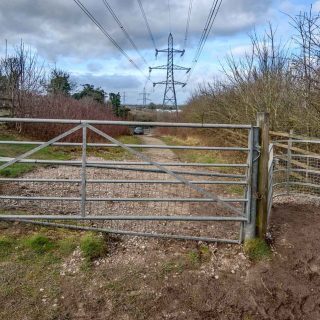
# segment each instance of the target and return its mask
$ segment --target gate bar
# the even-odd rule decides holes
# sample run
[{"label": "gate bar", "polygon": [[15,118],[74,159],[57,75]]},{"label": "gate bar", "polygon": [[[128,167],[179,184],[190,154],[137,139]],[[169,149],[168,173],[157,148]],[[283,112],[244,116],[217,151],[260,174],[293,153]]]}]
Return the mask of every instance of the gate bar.
[{"label": "gate bar", "polygon": [[223,239],[217,238],[199,237],[193,236],[175,235],[156,233],[147,233],[131,231],[108,229],[94,227],[78,226],[73,225],[61,224],[46,222],[42,222],[29,220],[17,219],[8,219],[8,221],[15,221],[34,224],[36,225],[49,226],[61,228],[66,228],[75,230],[96,231],[96,232],[111,233],[121,235],[136,236],[145,237],[162,238],[166,239],[185,240],[197,241],[210,242],[218,242],[234,244],[240,244],[240,240]]},{"label": "gate bar", "polygon": [[52,119],[30,118],[10,118],[0,117],[0,123],[42,123],[65,124],[80,124],[103,125],[117,125],[128,126],[157,127],[166,127],[203,128],[211,128],[224,129],[222,128],[231,129],[250,129],[252,125],[234,124],[217,124],[195,123],[183,123],[157,122],[150,122],[128,121],[122,121],[100,120],[86,120],[64,119]]},{"label": "gate bar", "polygon": [[[123,184],[131,183],[142,184],[184,184],[183,182],[175,180],[107,180],[99,179],[95,180],[87,179],[87,183],[106,183],[118,184],[116,183]],[[81,183],[81,179],[44,179],[12,178],[0,178],[0,182],[22,182],[53,183]],[[191,184],[216,184],[237,185],[246,185],[248,181],[240,181],[210,180],[199,180],[197,181],[190,181]]]},{"label": "gate bar", "polygon": [[[201,146],[181,146],[159,145],[154,145],[132,144],[123,144],[126,146],[132,148],[140,148],[163,149],[174,149],[193,150],[197,150],[220,151],[249,151],[249,149],[244,147],[223,147]],[[2,140],[4,141],[0,141],[0,144],[5,144],[26,145],[36,145],[43,144],[43,142],[21,141],[6,141]],[[52,146],[82,146],[82,144],[80,143],[62,142],[52,143]],[[92,147],[120,147],[115,144],[110,144],[88,143],[87,146]]]},{"label": "gate bar", "polygon": [[235,217],[227,216],[133,216],[123,216],[119,215],[115,216],[94,216],[88,215],[84,217],[80,215],[67,216],[65,215],[17,215],[1,214],[0,219],[10,219],[15,218],[20,219],[53,220],[80,220],[84,221],[93,220],[111,220],[132,221],[130,220],[139,221],[222,221],[239,222],[246,221],[246,218],[241,216],[233,216]]},{"label": "gate bar", "polygon": [[[177,163],[171,162],[166,163],[160,162],[158,163],[164,166],[170,166],[193,167],[231,167],[236,168],[241,167],[245,168],[249,166],[246,164],[239,164],[217,163],[195,163],[175,162]],[[57,164],[82,164],[82,161],[78,160],[53,160],[31,159],[24,159],[18,162],[24,163]],[[124,162],[116,161],[87,161],[87,164],[96,165],[94,164],[113,165],[118,165],[116,166],[127,165],[129,166],[134,165],[138,166],[142,165],[145,166],[149,165],[150,167],[150,162],[130,162],[122,161]],[[0,162],[5,161],[9,161],[15,158],[7,157],[0,157]]]},{"label": "gate bar", "polygon": [[[219,200],[210,198],[86,198],[86,201],[90,201],[92,202],[96,201],[125,202],[217,202],[219,201],[227,203],[228,202],[247,202],[247,199],[229,198],[219,198]],[[56,201],[80,201],[83,199],[80,197],[52,197],[48,196],[46,197],[18,196],[0,196],[0,199],[7,200],[36,200],[43,201],[41,200]]]}]

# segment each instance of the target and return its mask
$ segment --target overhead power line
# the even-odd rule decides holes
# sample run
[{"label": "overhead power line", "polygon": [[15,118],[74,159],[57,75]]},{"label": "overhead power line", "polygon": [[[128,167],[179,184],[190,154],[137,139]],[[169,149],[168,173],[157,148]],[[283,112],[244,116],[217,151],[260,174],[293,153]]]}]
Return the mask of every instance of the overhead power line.
[{"label": "overhead power line", "polygon": [[104,5],[105,5],[109,12],[117,23],[125,35],[127,39],[128,39],[132,46],[143,61],[148,67],[148,64],[144,57],[142,55],[134,42],[125,28],[113,10],[109,3],[105,0],[103,0]]},{"label": "overhead power line", "polygon": [[189,4],[188,15],[186,27],[185,33],[184,44],[183,48],[186,49],[188,38],[189,31],[190,25],[191,14],[193,5],[193,0],[190,0]]},{"label": "overhead power line", "polygon": [[170,34],[172,30],[171,19],[171,11],[170,0],[168,0],[168,7],[169,21],[169,32]]},{"label": "overhead power line", "polygon": [[221,6],[222,0],[214,0],[213,2],[204,28],[196,51],[191,69],[191,72],[189,72],[188,77],[186,81],[188,82],[191,76],[191,74],[195,67],[198,62],[204,47],[212,28],[214,22],[219,11]]},{"label": "overhead power line", "polygon": [[141,0],[137,0],[144,20],[150,37],[152,42],[153,42],[154,48],[156,51],[156,45],[154,37],[151,30],[150,26],[148,22],[148,20],[143,7]]},{"label": "overhead power line", "polygon": [[80,0],[73,0],[78,6],[88,17],[100,30],[111,42],[127,59],[137,70],[139,70],[144,77],[148,78],[135,62],[131,59],[128,55],[119,45],[110,35],[105,29],[95,18],[86,7],[82,4]]}]

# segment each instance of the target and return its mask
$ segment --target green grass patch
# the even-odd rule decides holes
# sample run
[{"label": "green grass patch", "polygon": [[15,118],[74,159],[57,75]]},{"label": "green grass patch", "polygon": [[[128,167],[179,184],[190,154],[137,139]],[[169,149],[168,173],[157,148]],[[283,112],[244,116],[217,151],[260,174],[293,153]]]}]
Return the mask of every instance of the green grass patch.
[{"label": "green grass patch", "polygon": [[250,260],[254,261],[258,261],[270,258],[271,256],[271,250],[267,243],[262,239],[256,238],[254,239],[250,239],[245,241],[244,246],[244,250],[245,254],[249,257]]},{"label": "green grass patch", "polygon": [[200,257],[200,261],[202,262],[206,262],[210,260],[212,255],[212,254],[208,246],[202,244],[198,249],[198,250]]},{"label": "green grass patch", "polygon": [[35,234],[30,237],[27,238],[25,242],[27,247],[34,251],[35,253],[39,254],[43,254],[52,250],[55,246],[54,242],[47,237],[47,236],[40,234]]},{"label": "green grass patch", "polygon": [[101,237],[98,235],[94,233],[88,233],[81,239],[80,244],[80,248],[85,258],[90,261],[91,260],[101,257],[105,254],[107,250],[107,246],[105,240]]},{"label": "green grass patch", "polygon": [[187,258],[188,262],[193,266],[198,266],[196,265],[200,264],[200,255],[198,251],[190,251],[189,253],[188,251]]},{"label": "green grass patch", "polygon": [[[50,146],[41,150],[37,152],[33,155],[29,157],[44,160],[70,160],[81,154],[80,148],[69,149],[65,147],[54,147]],[[35,145],[19,144],[20,145],[10,144],[0,144],[0,157],[9,157],[13,158],[23,154],[31,150],[36,147]],[[0,176],[14,178],[18,177],[35,169],[36,165],[32,164],[17,163],[6,168],[0,171]],[[2,133],[0,136],[0,140],[15,141],[23,141],[22,138],[24,138],[12,133]]]},{"label": "green grass patch", "polygon": [[70,255],[76,248],[78,244],[78,238],[76,237],[66,237],[68,238],[61,239],[57,241],[57,244],[59,252],[61,255],[66,256]]},{"label": "green grass patch", "polygon": [[210,260],[212,253],[207,245],[200,245],[197,249],[191,250],[172,260],[164,263],[161,268],[161,274],[166,275],[172,273],[181,273],[185,270],[196,269],[200,267],[204,263],[208,262]]},{"label": "green grass patch", "polygon": [[237,195],[242,195],[244,194],[244,190],[245,190],[243,185],[228,185],[224,186],[224,189],[229,193]]},{"label": "green grass patch", "polygon": [[[221,159],[219,153],[214,151],[190,150],[181,150],[177,149],[173,150],[180,160],[180,161],[187,162],[206,163],[210,164],[219,163],[223,163],[223,159]],[[182,146],[180,145],[191,146],[199,146],[201,142],[197,139],[193,138],[189,138],[184,140],[177,137],[171,136],[162,136],[161,139],[168,145],[175,145]]]},{"label": "green grass patch", "polygon": [[162,269],[161,271],[162,275],[166,275],[172,273],[182,273],[185,268],[185,261],[181,260],[177,260],[179,261],[171,261],[167,262],[162,265]]},{"label": "green grass patch", "polygon": [[5,236],[0,236],[0,258],[2,258],[6,257],[12,253],[14,247],[15,241],[15,240],[9,237]]}]

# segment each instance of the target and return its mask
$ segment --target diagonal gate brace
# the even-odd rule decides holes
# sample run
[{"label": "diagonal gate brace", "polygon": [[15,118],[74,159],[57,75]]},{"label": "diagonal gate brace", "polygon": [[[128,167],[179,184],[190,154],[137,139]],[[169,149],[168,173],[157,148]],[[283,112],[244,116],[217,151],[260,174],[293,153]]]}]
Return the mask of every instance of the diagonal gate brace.
[{"label": "diagonal gate brace", "polygon": [[0,166],[0,170],[4,169],[20,161],[37,152],[43,149],[60,140],[75,132],[81,128],[82,128],[82,125],[79,125],[65,132],[54,138],[27,152],[7,162]]},{"label": "diagonal gate brace", "polygon": [[87,127],[94,132],[115,144],[119,146],[140,158],[142,160],[147,162],[161,170],[165,172],[179,181],[190,187],[192,189],[212,200],[221,206],[230,210],[238,214],[242,215],[242,212],[233,206],[230,205],[221,200],[219,197],[192,183],[183,177],[175,173],[169,169],[157,162],[152,160],[152,159],[143,153],[139,152],[132,148],[127,146],[121,142],[115,139],[109,135],[96,128],[89,124],[87,124]]}]

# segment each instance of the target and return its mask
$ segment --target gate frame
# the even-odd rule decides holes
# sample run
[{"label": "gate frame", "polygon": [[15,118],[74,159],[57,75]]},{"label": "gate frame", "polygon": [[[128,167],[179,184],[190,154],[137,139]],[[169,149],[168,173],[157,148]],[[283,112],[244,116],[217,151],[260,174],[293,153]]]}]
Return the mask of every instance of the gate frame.
[{"label": "gate frame", "polygon": [[[75,143],[58,143],[59,140],[76,131],[82,129],[83,134],[82,147],[81,176],[81,216],[66,216],[65,220],[118,220],[162,220],[185,221],[233,221],[240,222],[240,240],[236,240],[220,239],[199,237],[167,235],[159,234],[160,237],[170,238],[208,241],[219,242],[240,243],[245,239],[249,239],[253,238],[257,235],[263,237],[263,228],[257,228],[257,223],[261,223],[257,215],[264,216],[261,213],[264,207],[263,194],[268,200],[267,191],[263,189],[265,183],[268,183],[263,173],[264,167],[264,163],[268,154],[263,151],[266,144],[265,139],[269,129],[265,122],[268,117],[265,113],[258,115],[258,126],[247,125],[213,124],[171,123],[156,122],[148,123],[144,122],[89,120],[38,119],[18,118],[0,118],[0,123],[20,122],[23,123],[48,123],[75,124],[75,127],[29,151],[22,155],[15,158],[0,166],[1,169],[20,161],[45,147],[53,145],[78,145]],[[87,161],[86,150],[88,145],[87,140],[87,128],[88,128],[112,142],[112,146],[119,146],[133,153],[149,164],[157,167],[176,179],[221,205],[236,212],[241,215],[234,217],[228,217],[210,216],[206,217],[198,216],[143,216],[139,217],[135,216],[130,217],[112,216],[104,217],[90,216],[86,217],[85,212],[87,179],[86,174]],[[145,155],[133,149],[139,145],[125,145],[91,125],[97,125],[101,124],[134,126],[171,127],[196,128],[245,129],[249,130],[247,148],[233,147],[208,147],[209,150],[248,151],[247,170],[247,186],[245,197],[246,207],[243,216],[240,211],[226,203],[218,197],[190,182],[174,172],[166,168],[162,165],[150,159]],[[12,220],[51,226],[71,228],[76,228],[76,226],[63,224],[57,224],[35,220],[49,220],[49,216],[26,216],[1,215],[0,219],[13,221]],[[158,236],[154,234],[135,232],[94,228],[94,230],[120,234],[124,234],[146,236]],[[52,220],[64,220],[61,216],[51,216]],[[85,230],[90,230],[93,228],[87,227],[80,227]]]}]

